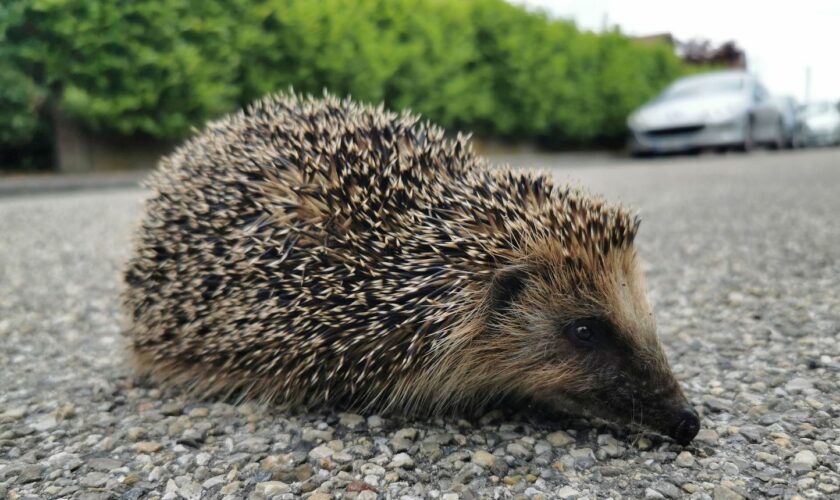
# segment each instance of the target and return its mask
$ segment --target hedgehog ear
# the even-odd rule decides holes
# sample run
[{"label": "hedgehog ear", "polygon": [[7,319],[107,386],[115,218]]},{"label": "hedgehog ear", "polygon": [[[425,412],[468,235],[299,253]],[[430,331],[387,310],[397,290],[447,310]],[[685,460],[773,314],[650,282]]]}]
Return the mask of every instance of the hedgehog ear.
[{"label": "hedgehog ear", "polygon": [[490,305],[492,310],[501,310],[507,308],[510,304],[524,289],[528,273],[527,265],[512,265],[500,269],[496,271],[491,282],[490,299]]}]

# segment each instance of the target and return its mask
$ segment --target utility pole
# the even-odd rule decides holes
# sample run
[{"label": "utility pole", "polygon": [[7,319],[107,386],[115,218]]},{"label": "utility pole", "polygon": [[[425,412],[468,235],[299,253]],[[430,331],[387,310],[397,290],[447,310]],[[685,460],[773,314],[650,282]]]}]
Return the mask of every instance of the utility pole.
[{"label": "utility pole", "polygon": [[811,70],[811,66],[806,66],[805,83],[805,104],[809,103],[811,99],[811,85],[812,81]]}]

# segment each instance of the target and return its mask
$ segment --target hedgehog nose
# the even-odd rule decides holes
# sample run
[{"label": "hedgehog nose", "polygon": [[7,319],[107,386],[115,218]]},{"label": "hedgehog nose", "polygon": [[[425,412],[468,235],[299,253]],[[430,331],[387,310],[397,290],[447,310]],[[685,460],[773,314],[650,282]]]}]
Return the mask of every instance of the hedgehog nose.
[{"label": "hedgehog nose", "polygon": [[690,407],[685,407],[675,418],[676,423],[669,434],[676,442],[684,446],[690,443],[698,433],[700,428],[700,420],[696,411]]}]

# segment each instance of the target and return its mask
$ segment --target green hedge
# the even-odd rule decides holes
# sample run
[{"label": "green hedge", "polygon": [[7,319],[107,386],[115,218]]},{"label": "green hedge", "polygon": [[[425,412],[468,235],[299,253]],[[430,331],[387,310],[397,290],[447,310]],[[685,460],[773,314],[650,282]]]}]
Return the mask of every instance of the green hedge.
[{"label": "green hedge", "polygon": [[668,46],[636,44],[618,32],[597,35],[579,31],[574,25],[497,0],[127,0],[4,0],[0,6],[0,117],[7,126],[0,130],[0,147],[23,145],[35,138],[50,112],[62,112],[92,130],[175,139],[188,133],[191,128],[265,93],[290,88],[319,94],[324,89],[370,102],[385,101],[389,107],[412,109],[449,128],[511,140],[535,140],[554,145],[585,144],[622,137],[626,114],[686,70]]}]

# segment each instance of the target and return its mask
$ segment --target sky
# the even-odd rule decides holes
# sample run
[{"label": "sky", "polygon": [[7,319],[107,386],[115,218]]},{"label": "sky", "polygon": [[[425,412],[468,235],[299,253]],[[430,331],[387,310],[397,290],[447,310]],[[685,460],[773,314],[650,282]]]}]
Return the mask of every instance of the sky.
[{"label": "sky", "polygon": [[707,0],[690,2],[670,0],[513,0],[532,9],[537,8],[548,11],[553,17],[572,19],[583,29],[600,31],[604,25],[613,26],[618,25],[623,32],[633,36],[669,32],[680,40],[703,38],[718,43],[733,40],[746,52],[748,69],[762,79],[771,92],[780,95],[790,95],[803,102],[806,96],[806,74],[809,67],[811,76],[810,95],[812,100],[840,100],[840,0]]}]

